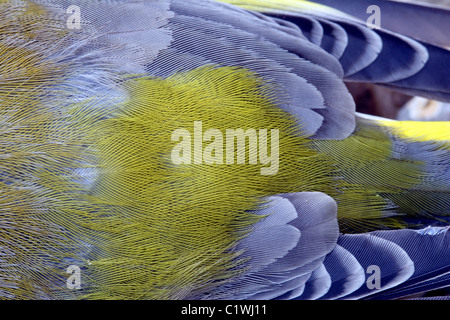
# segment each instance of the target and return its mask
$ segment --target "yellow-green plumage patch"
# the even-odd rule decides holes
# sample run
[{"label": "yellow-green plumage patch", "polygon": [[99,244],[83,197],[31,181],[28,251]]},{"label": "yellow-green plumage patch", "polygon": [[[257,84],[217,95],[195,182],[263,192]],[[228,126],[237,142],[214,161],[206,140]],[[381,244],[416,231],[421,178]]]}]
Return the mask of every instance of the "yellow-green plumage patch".
[{"label": "yellow-green plumage patch", "polygon": [[[39,50],[41,43],[33,37],[35,33],[27,34],[35,26],[23,25],[23,38],[8,39],[10,27],[2,25],[0,47],[0,249],[0,297],[16,299],[47,298],[59,298],[64,294],[69,295],[64,280],[67,276],[63,271],[67,267],[65,259],[75,256],[76,241],[71,237],[73,229],[77,229],[74,217],[79,217],[84,214],[74,196],[79,190],[71,175],[76,163],[84,159],[82,148],[83,126],[79,123],[74,126],[74,119],[68,120],[71,115],[76,115],[77,111],[70,112],[54,97],[58,96],[64,101],[60,86],[65,78],[67,65],[53,60]],[[4,11],[0,10],[1,24],[7,23],[9,18]]]},{"label": "yellow-green plumage patch", "polygon": [[393,153],[393,142],[388,131],[367,121],[358,120],[355,132],[349,138],[339,141],[313,141],[311,145],[321,153],[326,154],[336,164],[338,183],[338,192],[334,197],[338,203],[338,217],[340,221],[341,231],[355,230],[359,231],[372,230],[376,228],[397,228],[403,225],[399,219],[389,217],[397,215],[397,207],[386,194],[390,194],[402,198],[405,193],[419,183],[426,173],[422,161],[414,161],[406,159],[396,159]]},{"label": "yellow-green plumage patch", "polygon": [[[203,67],[189,72],[175,74],[167,79],[145,78],[130,80],[128,102],[109,118],[100,122],[96,134],[100,137],[94,148],[99,158],[99,175],[91,194],[98,201],[109,205],[107,214],[92,225],[103,237],[88,269],[93,286],[87,297],[104,298],[177,298],[188,297],[221,283],[244,269],[245,265],[233,249],[236,243],[258,218],[250,212],[264,204],[262,197],[279,193],[312,190],[331,191],[331,168],[321,156],[306,146],[308,140],[300,136],[297,121],[277,107],[276,88],[264,82],[251,72],[231,67]],[[174,164],[171,160],[171,151],[177,143],[170,139],[175,129],[184,128],[192,132],[194,121],[202,121],[204,131],[212,127],[225,133],[227,129],[279,129],[279,169],[276,175],[261,175],[261,165],[243,164]]]},{"label": "yellow-green plumage patch", "polygon": [[410,144],[410,149],[414,150],[416,154],[420,152],[420,156],[423,160],[420,168],[421,172],[417,177],[416,184],[401,192],[387,194],[388,197],[395,202],[401,212],[414,216],[423,216],[439,220],[438,216],[450,216],[450,211],[449,184],[448,174],[450,167],[448,160],[450,157],[450,122],[424,121],[387,121],[376,121],[380,128],[394,137],[395,141]]}]

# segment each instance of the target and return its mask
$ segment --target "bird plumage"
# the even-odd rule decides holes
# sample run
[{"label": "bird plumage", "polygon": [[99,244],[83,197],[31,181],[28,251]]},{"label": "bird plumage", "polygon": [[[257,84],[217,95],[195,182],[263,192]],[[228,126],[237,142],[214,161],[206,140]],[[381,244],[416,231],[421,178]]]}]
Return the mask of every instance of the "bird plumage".
[{"label": "bird plumage", "polygon": [[[14,299],[62,299],[83,298],[106,299],[348,299],[393,298],[448,287],[449,258],[450,168],[449,124],[444,122],[432,125],[369,119],[355,112],[355,104],[343,81],[367,81],[406,92],[448,101],[450,88],[447,75],[449,50],[440,46],[443,36],[424,38],[424,33],[409,33],[393,27],[370,29],[353,8],[348,14],[306,1],[227,1],[256,11],[210,0],[110,1],[78,1],[79,15],[69,10],[72,1],[58,0],[0,1],[0,192],[0,297]],[[448,10],[403,4],[406,10],[440,18],[450,16]],[[79,266],[82,277],[80,290],[66,286],[68,266]],[[241,128],[249,149],[243,149],[226,135]],[[367,272],[379,268],[380,278],[370,284]]]}]

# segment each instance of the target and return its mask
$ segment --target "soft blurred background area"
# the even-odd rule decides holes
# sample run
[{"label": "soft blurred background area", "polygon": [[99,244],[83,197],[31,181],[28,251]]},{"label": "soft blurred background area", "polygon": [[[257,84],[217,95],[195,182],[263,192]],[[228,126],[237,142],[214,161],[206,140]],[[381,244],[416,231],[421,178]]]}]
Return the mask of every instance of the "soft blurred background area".
[{"label": "soft blurred background area", "polygon": [[432,100],[420,97],[414,97],[385,88],[369,84],[355,83],[347,83],[348,89],[355,99],[357,111],[363,113],[391,119],[403,120],[426,121],[450,121],[450,103]]},{"label": "soft blurred background area", "polygon": [[[403,120],[428,121],[450,121],[450,103],[429,100],[419,97],[413,97],[385,88],[369,84],[351,83],[347,83],[347,87],[354,97],[356,102],[358,112],[392,119]],[[397,1],[421,3],[422,2],[440,5],[450,8],[450,0],[423,0],[419,1],[397,0]],[[445,63],[450,63],[450,61],[446,61]]]}]

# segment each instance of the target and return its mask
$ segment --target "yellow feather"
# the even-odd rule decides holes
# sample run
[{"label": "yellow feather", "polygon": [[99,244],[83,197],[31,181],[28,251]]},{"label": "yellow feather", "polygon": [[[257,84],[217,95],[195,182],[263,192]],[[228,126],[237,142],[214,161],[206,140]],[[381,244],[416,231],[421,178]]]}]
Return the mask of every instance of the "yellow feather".
[{"label": "yellow feather", "polygon": [[417,141],[450,141],[450,121],[393,121],[387,120],[385,121],[378,121],[379,124],[392,129],[401,137],[406,138],[413,139]]},{"label": "yellow feather", "polygon": [[[248,71],[229,67],[204,67],[187,72],[175,74],[167,79],[143,78],[131,80],[128,85],[130,98],[111,118],[98,122],[94,133],[99,138],[93,147],[99,159],[99,175],[91,194],[90,201],[108,208],[103,217],[90,224],[102,235],[98,253],[86,268],[101,290],[89,292],[88,298],[175,298],[188,297],[221,284],[234,275],[245,270],[245,264],[232,249],[258,218],[250,212],[264,205],[263,197],[279,193],[316,189],[329,189],[331,178],[324,163],[317,162],[320,156],[306,146],[307,139],[299,136],[295,120],[276,106],[276,90]],[[172,132],[181,128],[194,132],[194,121],[202,121],[204,130],[215,129],[225,133],[227,129],[279,129],[280,167],[276,175],[261,175],[261,164],[174,164],[169,156],[176,143],[171,140]],[[247,160],[255,150],[247,149]]]}]

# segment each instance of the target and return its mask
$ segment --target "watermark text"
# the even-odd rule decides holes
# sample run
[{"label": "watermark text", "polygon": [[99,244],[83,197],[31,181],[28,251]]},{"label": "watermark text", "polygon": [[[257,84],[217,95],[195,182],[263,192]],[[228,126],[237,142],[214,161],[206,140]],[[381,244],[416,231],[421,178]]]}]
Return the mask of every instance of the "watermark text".
[{"label": "watermark text", "polygon": [[[184,164],[206,164],[210,165],[215,164],[247,164],[247,159],[246,155],[248,154],[248,164],[255,165],[259,164],[265,166],[260,169],[261,175],[273,175],[277,174],[279,167],[279,129],[270,129],[270,156],[268,153],[268,129],[248,129],[245,131],[242,129],[226,129],[225,136],[220,130],[211,128],[203,132],[203,126],[202,121],[194,121],[194,131],[192,136],[188,129],[181,128],[177,129],[172,133],[171,140],[179,143],[172,149],[171,156],[172,162],[177,165]],[[246,146],[248,140],[248,149]]]}]

